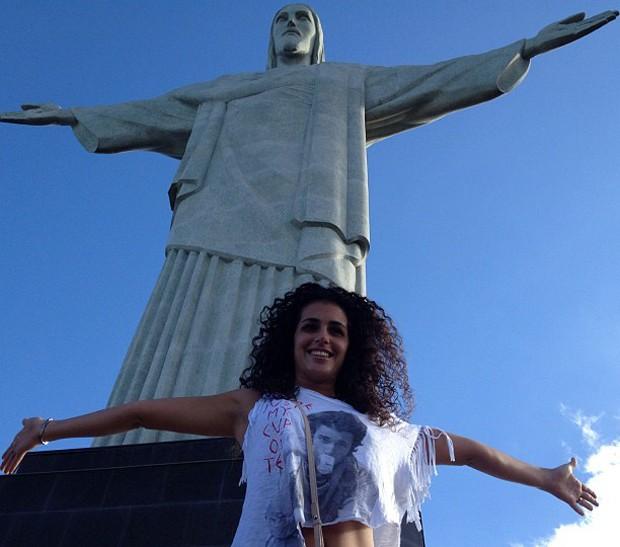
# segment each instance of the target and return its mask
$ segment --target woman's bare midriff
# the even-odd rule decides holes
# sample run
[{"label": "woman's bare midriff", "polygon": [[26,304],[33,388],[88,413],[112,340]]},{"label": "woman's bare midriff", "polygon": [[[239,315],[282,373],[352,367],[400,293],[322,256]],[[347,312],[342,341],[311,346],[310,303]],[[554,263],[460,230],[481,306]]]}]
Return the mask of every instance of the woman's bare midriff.
[{"label": "woman's bare midriff", "polygon": [[[371,528],[357,521],[349,521],[322,527],[325,547],[374,547],[373,533]],[[314,532],[312,528],[302,528],[302,532],[305,540],[306,547],[314,547]]]}]

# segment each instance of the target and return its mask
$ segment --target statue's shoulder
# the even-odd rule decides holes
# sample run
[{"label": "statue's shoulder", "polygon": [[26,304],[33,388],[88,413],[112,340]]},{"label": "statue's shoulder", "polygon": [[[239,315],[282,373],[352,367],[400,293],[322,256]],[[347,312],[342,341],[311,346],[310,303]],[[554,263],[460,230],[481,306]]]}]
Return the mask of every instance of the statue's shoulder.
[{"label": "statue's shoulder", "polygon": [[231,87],[235,87],[245,82],[249,82],[261,79],[266,74],[263,72],[249,72],[237,74],[224,75],[212,80],[201,82],[191,84],[177,88],[167,93],[169,97],[183,101],[189,101],[203,97],[207,94],[211,94],[217,91],[224,90]]},{"label": "statue's shoulder", "polygon": [[370,68],[366,65],[352,63],[334,62],[324,62],[317,66],[319,70],[333,72],[338,72],[350,74],[361,74],[366,72]]},{"label": "statue's shoulder", "polygon": [[306,67],[282,68],[277,68],[261,72],[251,72],[228,75],[224,75],[213,80],[191,84],[176,89],[166,94],[167,98],[195,107],[208,100],[225,100],[235,97],[254,94],[258,90],[272,86],[302,81],[317,76],[321,79],[348,82],[358,79],[363,79],[369,67],[363,65],[348,63],[325,62],[320,64]]},{"label": "statue's shoulder", "polygon": [[324,67],[332,67],[333,69],[344,70],[344,71],[348,70],[361,71],[365,70],[369,67],[366,65],[353,63],[335,62],[324,62],[317,66]]}]

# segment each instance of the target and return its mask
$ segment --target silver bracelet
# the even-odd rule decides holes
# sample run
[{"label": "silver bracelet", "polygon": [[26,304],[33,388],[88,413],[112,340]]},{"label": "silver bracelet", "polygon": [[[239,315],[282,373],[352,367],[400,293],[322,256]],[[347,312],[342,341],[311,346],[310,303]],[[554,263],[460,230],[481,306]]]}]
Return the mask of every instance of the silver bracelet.
[{"label": "silver bracelet", "polygon": [[45,441],[43,438],[45,432],[50,422],[53,421],[53,418],[47,418],[43,424],[41,426],[39,434],[39,440],[40,444],[45,445],[46,445],[50,442],[49,441]]}]

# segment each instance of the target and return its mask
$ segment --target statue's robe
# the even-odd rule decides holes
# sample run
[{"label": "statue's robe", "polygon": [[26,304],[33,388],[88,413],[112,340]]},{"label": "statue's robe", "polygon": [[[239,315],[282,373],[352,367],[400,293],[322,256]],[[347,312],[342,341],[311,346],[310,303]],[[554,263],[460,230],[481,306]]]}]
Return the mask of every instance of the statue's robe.
[{"label": "statue's robe", "polygon": [[[185,87],[154,99],[109,106],[73,109],[78,122],[73,130],[88,151],[107,153],[131,150],[152,150],[181,160],[169,193],[174,214],[163,268],[109,400],[109,406],[139,399],[208,394],[236,388],[241,370],[247,365],[251,339],[257,330],[260,309],[300,283],[313,280],[365,293],[365,262],[370,245],[366,147],[376,141],[435,120],[448,113],[494,98],[514,88],[527,73],[528,63],[521,57],[522,41],[481,55],[467,56],[429,66],[376,67],[333,63],[273,69],[263,73],[235,75]],[[99,440],[97,445],[168,440],[179,436],[155,431],[136,431]]]}]

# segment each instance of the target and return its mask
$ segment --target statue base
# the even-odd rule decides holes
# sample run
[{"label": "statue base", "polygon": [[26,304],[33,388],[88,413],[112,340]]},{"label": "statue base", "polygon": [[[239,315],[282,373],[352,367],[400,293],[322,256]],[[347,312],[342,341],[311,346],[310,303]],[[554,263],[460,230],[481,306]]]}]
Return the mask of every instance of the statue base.
[{"label": "statue base", "polygon": [[[115,546],[138,547],[222,547],[230,545],[240,517],[245,488],[238,485],[241,472],[242,456],[235,443],[228,439],[203,439],[196,440],[37,452],[27,454],[17,474],[0,477],[0,547],[106,547]],[[425,547],[424,538],[412,524],[402,527],[401,547]]]}]

